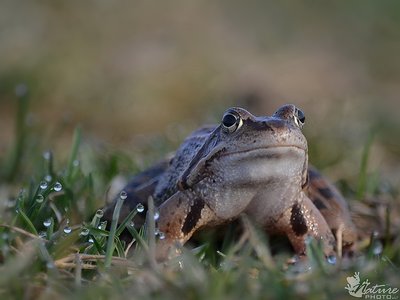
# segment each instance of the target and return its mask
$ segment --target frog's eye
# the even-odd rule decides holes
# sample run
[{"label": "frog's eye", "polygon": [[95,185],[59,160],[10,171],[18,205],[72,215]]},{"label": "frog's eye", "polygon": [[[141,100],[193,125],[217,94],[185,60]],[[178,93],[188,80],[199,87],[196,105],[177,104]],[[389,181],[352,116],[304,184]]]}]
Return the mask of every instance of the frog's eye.
[{"label": "frog's eye", "polygon": [[305,116],[303,111],[299,109],[296,108],[295,110],[294,117],[294,121],[296,125],[300,128],[302,128],[304,126],[305,120]]},{"label": "frog's eye", "polygon": [[236,114],[232,112],[228,112],[224,114],[222,121],[222,125],[225,131],[231,133],[235,131],[241,127],[243,123],[243,122],[239,115]]}]

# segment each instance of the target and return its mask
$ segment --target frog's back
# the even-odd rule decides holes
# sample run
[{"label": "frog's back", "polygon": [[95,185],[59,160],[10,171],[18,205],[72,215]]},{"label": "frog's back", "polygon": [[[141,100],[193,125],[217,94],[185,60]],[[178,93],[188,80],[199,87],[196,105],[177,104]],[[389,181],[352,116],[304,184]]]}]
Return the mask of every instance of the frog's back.
[{"label": "frog's back", "polygon": [[190,136],[187,137],[176,152],[174,158],[170,162],[169,166],[165,170],[164,174],[161,176],[159,181],[155,190],[154,197],[156,204],[159,205],[167,199],[177,191],[177,183],[183,172],[185,171],[195,155],[202,146],[210,134],[215,128],[215,126],[207,126],[193,132]]},{"label": "frog's back", "polygon": [[351,246],[355,241],[357,237],[356,230],[352,221],[348,204],[336,187],[320,174],[317,169],[312,166],[308,166],[308,173],[309,183],[308,185],[307,194],[314,204],[324,217],[335,235],[339,229],[341,232],[344,247]]}]

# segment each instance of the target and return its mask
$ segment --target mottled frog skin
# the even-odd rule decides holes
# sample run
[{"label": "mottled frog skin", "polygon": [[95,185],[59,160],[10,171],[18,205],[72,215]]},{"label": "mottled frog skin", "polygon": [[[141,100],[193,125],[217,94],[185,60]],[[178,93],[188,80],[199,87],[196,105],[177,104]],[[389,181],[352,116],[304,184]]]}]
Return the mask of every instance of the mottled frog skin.
[{"label": "mottled frog skin", "polygon": [[[335,255],[336,240],[335,236],[340,228],[342,247],[350,247],[357,237],[346,202],[334,186],[328,182],[313,168],[308,166],[307,142],[301,130],[305,120],[304,113],[293,105],[283,105],[271,116],[255,116],[244,109],[235,107],[227,110],[218,126],[208,126],[193,132],[181,145],[171,160],[159,163],[134,177],[124,189],[129,195],[124,204],[121,219],[140,203],[146,204],[148,197],[152,195],[160,215],[156,226],[165,234],[165,238],[157,242],[157,259],[164,260],[171,254],[171,250],[175,244],[183,245],[199,228],[213,226],[232,221],[244,214],[270,234],[286,235],[298,255],[305,255],[305,242],[308,235],[322,242],[324,254],[328,256]],[[114,204],[105,208],[105,219],[111,219]],[[135,224],[140,224],[140,220],[135,220]]]}]

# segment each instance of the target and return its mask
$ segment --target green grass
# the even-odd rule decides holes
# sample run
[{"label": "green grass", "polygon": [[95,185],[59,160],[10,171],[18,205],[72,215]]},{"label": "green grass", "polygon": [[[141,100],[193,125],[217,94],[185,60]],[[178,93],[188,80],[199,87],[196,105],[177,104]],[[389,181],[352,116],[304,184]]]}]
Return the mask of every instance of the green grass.
[{"label": "green grass", "polygon": [[[123,199],[123,194],[114,212],[112,223],[109,232],[102,218],[102,211],[97,209],[102,206],[105,192],[111,178],[118,173],[118,160],[125,161],[126,157],[117,153],[98,155],[89,146],[82,147],[81,129],[77,129],[72,140],[69,158],[64,162],[55,162],[56,153],[47,152],[43,155],[29,148],[27,132],[22,128],[27,103],[21,100],[21,105],[17,120],[16,143],[10,151],[12,159],[2,159],[2,167],[7,171],[2,174],[3,188],[7,187],[11,194],[10,199],[0,199],[3,204],[0,216],[0,299],[34,299],[38,298],[75,299],[285,299],[293,298],[310,299],[351,298],[345,289],[347,277],[359,271],[362,280],[367,279],[374,284],[387,284],[400,289],[399,267],[400,263],[399,237],[389,233],[391,222],[397,222],[387,211],[385,228],[387,235],[382,253],[375,254],[374,249],[380,245],[380,240],[366,241],[353,261],[339,261],[335,266],[326,262],[318,244],[312,241],[307,245],[308,260],[289,267],[287,261],[293,254],[284,252],[272,255],[269,239],[246,218],[241,219],[244,229],[240,236],[235,238],[228,234],[220,248],[210,240],[191,250],[185,247],[182,256],[159,266],[154,262],[154,223],[149,226],[149,234],[143,229],[138,232],[129,224],[137,212],[132,211],[119,226],[116,222]],[[371,140],[366,143],[356,196],[362,201],[371,183],[366,172]],[[393,210],[398,210],[398,199],[387,191],[374,196],[388,199]],[[128,246],[119,238],[126,227],[136,241]],[[22,168],[22,162],[32,165],[26,170]],[[88,159],[79,161],[79,157]]]}]

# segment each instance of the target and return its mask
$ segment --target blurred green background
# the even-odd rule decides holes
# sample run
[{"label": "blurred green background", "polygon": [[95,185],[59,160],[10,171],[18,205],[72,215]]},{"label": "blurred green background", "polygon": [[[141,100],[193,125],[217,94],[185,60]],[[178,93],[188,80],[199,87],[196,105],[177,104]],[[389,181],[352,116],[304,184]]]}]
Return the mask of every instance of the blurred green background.
[{"label": "blurred green background", "polygon": [[[400,90],[400,1],[394,1],[176,1],[33,1],[1,0],[0,8],[0,157],[5,158],[14,140],[16,102],[15,87],[22,83],[29,88],[30,107],[27,120],[30,130],[43,141],[37,148],[53,149],[59,157],[68,156],[73,130],[79,123],[83,130],[85,143],[130,153],[151,149],[160,156],[177,145],[186,134],[205,122],[218,122],[223,111],[230,106],[243,106],[255,114],[269,115],[282,103],[293,102],[305,111],[307,118],[305,132],[310,144],[310,160],[325,170],[335,180],[357,178],[363,150],[370,136],[375,134],[368,166],[370,172],[397,186],[400,182],[400,122],[398,105]],[[166,150],[163,145],[159,140],[168,141]]]}]

